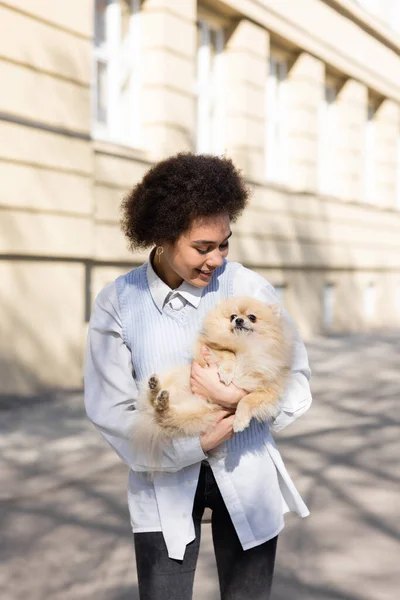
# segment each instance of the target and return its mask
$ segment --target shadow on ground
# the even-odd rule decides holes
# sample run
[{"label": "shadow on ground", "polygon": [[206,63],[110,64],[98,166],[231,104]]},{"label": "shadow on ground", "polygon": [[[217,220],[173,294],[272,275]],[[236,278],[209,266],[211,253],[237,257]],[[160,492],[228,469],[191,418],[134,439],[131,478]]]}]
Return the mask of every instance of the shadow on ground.
[{"label": "shadow on ground", "polygon": [[[273,600],[392,600],[397,597],[399,586],[397,559],[400,534],[400,511],[398,499],[399,412],[398,405],[399,394],[400,340],[392,334],[339,336],[314,340],[309,346],[313,375],[314,405],[307,415],[276,438],[288,467],[312,513],[305,521],[289,514],[286,528],[280,537]],[[126,470],[84,418],[80,396],[72,396],[66,405],[65,400],[18,411],[3,411],[1,425],[1,456],[0,551],[2,600],[79,600],[133,600],[138,599],[132,538],[126,504]],[[218,592],[209,526],[204,524],[201,555],[196,580],[195,599],[218,600]]]}]

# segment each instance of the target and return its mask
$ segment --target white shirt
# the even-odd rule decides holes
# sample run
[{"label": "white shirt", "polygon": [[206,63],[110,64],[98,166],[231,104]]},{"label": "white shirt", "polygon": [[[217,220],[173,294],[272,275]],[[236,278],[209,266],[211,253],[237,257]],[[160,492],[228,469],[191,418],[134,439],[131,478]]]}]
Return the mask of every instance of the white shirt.
[{"label": "white shirt", "polygon": [[[170,558],[183,559],[185,545],[194,539],[194,530],[191,515],[193,498],[201,460],[208,459],[244,550],[250,548],[276,536],[283,527],[283,513],[290,509],[305,517],[310,514],[289,476],[270,433],[266,437],[262,451],[248,454],[241,459],[241,468],[228,471],[224,461],[217,455],[205,456],[198,438],[184,438],[175,440],[172,449],[164,455],[161,470],[169,475],[149,477],[147,472],[154,467],[146,462],[146,458],[133,453],[129,438],[135,416],[134,404],[138,391],[132,372],[131,354],[122,337],[122,326],[115,282],[102,289],[96,300],[89,327],[85,375],[85,403],[87,414],[97,428],[131,470],[129,480],[128,499],[133,532],[163,531]],[[309,384],[310,372],[306,350],[289,316],[284,312],[293,329],[295,338],[291,380],[280,403],[280,410],[271,428],[277,432],[290,424],[308,409],[312,400]],[[152,297],[161,311],[166,303],[179,312],[188,302],[198,308],[203,291],[185,282],[173,291],[156,275],[149,260],[147,266],[147,276]],[[264,278],[241,265],[234,276],[234,296],[249,295],[269,304],[279,302],[272,286]],[[165,493],[166,476],[175,481],[179,489],[179,497],[171,501],[171,495]],[[266,476],[263,502],[254,496],[258,491],[260,472]],[[177,527],[178,516],[182,526],[182,519],[186,519],[187,527]],[[269,510],[254,510],[259,502]]]}]

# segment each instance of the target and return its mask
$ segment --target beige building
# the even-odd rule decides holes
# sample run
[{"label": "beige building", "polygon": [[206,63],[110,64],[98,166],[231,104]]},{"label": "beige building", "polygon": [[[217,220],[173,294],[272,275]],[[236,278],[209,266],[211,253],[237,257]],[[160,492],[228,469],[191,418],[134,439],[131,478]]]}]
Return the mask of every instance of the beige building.
[{"label": "beige building", "polygon": [[43,390],[81,387],[84,339],[93,298],[102,286],[144,258],[130,255],[119,229],[119,203],[124,193],[143,175],[153,161],[183,149],[228,154],[241,166],[254,191],[251,207],[236,227],[230,257],[258,270],[274,284],[305,336],[321,331],[400,326],[400,0],[162,0],[11,0],[0,3],[0,178],[0,324],[0,371],[2,394],[34,394]]}]

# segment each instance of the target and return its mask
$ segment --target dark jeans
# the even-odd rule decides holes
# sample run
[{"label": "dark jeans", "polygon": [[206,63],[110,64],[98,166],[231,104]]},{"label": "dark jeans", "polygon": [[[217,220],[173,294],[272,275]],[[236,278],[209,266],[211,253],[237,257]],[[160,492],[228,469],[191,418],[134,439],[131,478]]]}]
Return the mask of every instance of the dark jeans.
[{"label": "dark jeans", "polygon": [[241,545],[225,505],[210,467],[202,463],[194,504],[193,513],[196,535],[196,539],[187,546],[183,561],[168,558],[166,546],[161,532],[138,533],[134,535],[140,600],[192,600],[192,595],[194,578],[200,543],[201,521],[205,507],[212,508],[212,533],[218,573],[221,596],[221,600],[268,600],[270,596],[277,543],[276,537],[254,548],[244,551]]}]

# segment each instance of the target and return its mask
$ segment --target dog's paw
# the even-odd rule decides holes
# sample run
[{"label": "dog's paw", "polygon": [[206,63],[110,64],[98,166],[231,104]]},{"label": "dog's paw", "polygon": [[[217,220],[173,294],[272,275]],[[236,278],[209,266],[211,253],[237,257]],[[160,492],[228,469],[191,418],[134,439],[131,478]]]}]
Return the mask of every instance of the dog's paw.
[{"label": "dog's paw", "polygon": [[244,430],[250,424],[251,418],[250,412],[247,407],[243,406],[241,408],[239,403],[235,414],[235,418],[233,424],[233,429],[234,433],[240,432]]},{"label": "dog's paw", "polygon": [[150,377],[148,381],[148,385],[151,391],[154,391],[159,390],[160,385],[158,377],[155,375],[154,375]]},{"label": "dog's paw", "polygon": [[219,367],[218,371],[219,377],[221,382],[227,386],[231,384],[233,379],[233,371],[227,370],[220,368]]},{"label": "dog's paw", "polygon": [[242,419],[235,418],[233,425],[233,429],[234,433],[237,433],[243,431],[247,428],[250,422],[250,419],[246,418],[242,418]]},{"label": "dog's paw", "polygon": [[158,393],[158,394],[154,402],[154,406],[157,412],[163,412],[167,410],[169,406],[169,393],[167,390],[163,390]]}]

